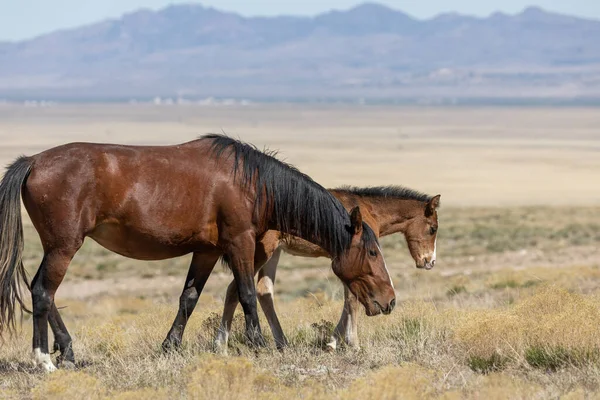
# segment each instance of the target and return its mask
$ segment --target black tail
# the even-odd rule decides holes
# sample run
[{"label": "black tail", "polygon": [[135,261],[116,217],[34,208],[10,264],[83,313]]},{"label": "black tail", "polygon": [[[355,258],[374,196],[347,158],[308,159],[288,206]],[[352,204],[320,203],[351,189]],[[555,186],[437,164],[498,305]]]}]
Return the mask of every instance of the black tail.
[{"label": "black tail", "polygon": [[15,308],[18,303],[22,310],[28,311],[24,304],[21,292],[21,288],[23,284],[29,289],[27,275],[22,262],[22,258],[24,245],[22,220],[21,215],[21,190],[31,171],[32,166],[30,158],[21,157],[8,167],[5,175],[0,183],[0,336],[6,328],[14,332],[16,327],[15,318]]}]

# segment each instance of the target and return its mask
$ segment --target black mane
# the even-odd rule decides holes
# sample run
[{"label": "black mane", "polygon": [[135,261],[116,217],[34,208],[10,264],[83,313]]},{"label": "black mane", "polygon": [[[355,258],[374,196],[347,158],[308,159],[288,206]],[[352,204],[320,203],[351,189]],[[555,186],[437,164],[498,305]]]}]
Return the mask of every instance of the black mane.
[{"label": "black mane", "polygon": [[381,186],[360,188],[349,186],[343,186],[333,190],[355,195],[361,197],[388,198],[406,200],[413,200],[423,202],[429,202],[432,198],[432,196],[407,188],[400,186]]},{"label": "black mane", "polygon": [[[267,210],[266,217],[271,227],[280,231],[298,236],[321,246],[335,259],[350,247],[352,236],[350,229],[350,216],[343,206],[331,193],[294,167],[275,158],[275,153],[267,150],[261,151],[254,146],[223,135],[212,134],[203,136],[200,140],[212,140],[211,149],[216,157],[233,157],[234,163],[233,176],[244,189],[251,190],[256,195],[255,208],[255,217],[263,210]],[[377,242],[373,231],[363,222],[363,242]]]}]

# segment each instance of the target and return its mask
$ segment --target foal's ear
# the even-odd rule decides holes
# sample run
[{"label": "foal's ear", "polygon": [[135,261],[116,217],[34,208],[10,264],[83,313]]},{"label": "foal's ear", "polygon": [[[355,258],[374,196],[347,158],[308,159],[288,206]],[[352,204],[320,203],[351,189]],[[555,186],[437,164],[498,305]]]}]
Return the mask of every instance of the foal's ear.
[{"label": "foal's ear", "polygon": [[355,235],[359,234],[362,230],[362,215],[359,206],[357,206],[352,209],[350,214],[351,226],[351,230],[354,235]]},{"label": "foal's ear", "polygon": [[441,195],[437,195],[431,199],[427,204],[425,208],[425,216],[428,217],[434,214],[435,211],[439,208],[440,204],[440,199]]}]

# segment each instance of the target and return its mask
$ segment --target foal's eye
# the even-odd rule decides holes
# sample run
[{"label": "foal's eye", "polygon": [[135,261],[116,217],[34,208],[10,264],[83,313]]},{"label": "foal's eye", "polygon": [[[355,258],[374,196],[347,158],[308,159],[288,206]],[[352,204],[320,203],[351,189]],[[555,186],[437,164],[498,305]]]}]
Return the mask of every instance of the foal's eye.
[{"label": "foal's eye", "polygon": [[430,229],[430,234],[433,235],[437,232],[437,227],[433,227],[433,225]]},{"label": "foal's eye", "polygon": [[377,252],[374,250],[369,250],[369,255],[372,257],[377,257]]}]

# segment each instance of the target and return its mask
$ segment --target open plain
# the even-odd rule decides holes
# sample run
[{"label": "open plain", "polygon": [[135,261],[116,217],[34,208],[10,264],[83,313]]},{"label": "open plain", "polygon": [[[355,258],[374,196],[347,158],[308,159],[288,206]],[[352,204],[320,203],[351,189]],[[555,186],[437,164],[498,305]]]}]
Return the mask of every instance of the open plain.
[{"label": "open plain", "polygon": [[[88,240],[74,260],[55,300],[73,337],[78,369],[46,375],[31,368],[31,321],[26,314],[20,331],[0,344],[0,398],[282,398],[471,398],[475,399],[598,398],[600,392],[600,110],[591,108],[429,107],[258,105],[237,106],[59,105],[48,107],[0,106],[0,164],[6,165],[21,154],[31,155],[56,145],[77,141],[135,144],[176,144],[207,133],[226,133],[262,147],[279,150],[279,157],[301,169],[326,187],[399,185],[442,196],[436,267],[431,271],[417,271],[400,234],[382,239],[383,250],[395,284],[399,303],[392,315],[369,318],[361,314],[359,325],[361,349],[342,348],[332,353],[323,350],[323,343],[340,316],[343,293],[326,260],[282,256],[275,286],[277,310],[291,345],[282,353],[276,351],[265,320],[261,321],[270,346],[257,352],[244,345],[241,308],[237,312],[228,356],[212,354],[211,343],[231,274],[220,268],[214,270],[184,336],[184,347],[181,352],[164,355],[159,347],[175,315],[190,257],[158,262],[135,261],[113,254]],[[43,256],[37,235],[25,214],[25,264],[32,276]]]}]

